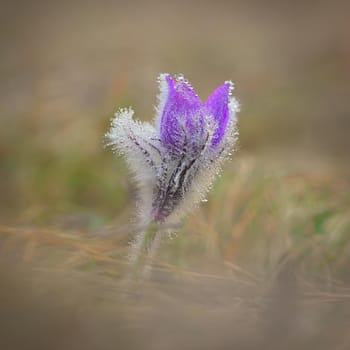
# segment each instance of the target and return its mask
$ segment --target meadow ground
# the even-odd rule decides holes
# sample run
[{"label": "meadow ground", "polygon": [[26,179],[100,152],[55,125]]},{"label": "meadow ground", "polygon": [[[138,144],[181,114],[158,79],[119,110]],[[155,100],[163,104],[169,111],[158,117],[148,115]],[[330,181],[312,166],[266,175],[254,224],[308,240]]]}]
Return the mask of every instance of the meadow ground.
[{"label": "meadow ground", "polygon": [[[131,2],[63,3],[21,4],[9,1],[4,8],[1,35],[3,50],[0,75],[0,261],[0,349],[255,349],[350,349],[350,228],[349,105],[348,101],[350,61],[348,11],[347,2],[299,2],[285,6],[274,1],[235,2]],[[127,299],[120,294],[120,283],[127,270],[128,243],[134,234],[135,189],[122,159],[103,148],[103,135],[116,108],[132,105],[140,119],[151,120],[157,91],[156,76],[164,71],[185,73],[201,96],[207,96],[214,87],[231,77],[237,85],[235,92],[242,105],[239,122],[240,136],[239,147],[204,203],[177,228],[173,236],[165,237],[155,260],[151,281],[132,281]]]}]

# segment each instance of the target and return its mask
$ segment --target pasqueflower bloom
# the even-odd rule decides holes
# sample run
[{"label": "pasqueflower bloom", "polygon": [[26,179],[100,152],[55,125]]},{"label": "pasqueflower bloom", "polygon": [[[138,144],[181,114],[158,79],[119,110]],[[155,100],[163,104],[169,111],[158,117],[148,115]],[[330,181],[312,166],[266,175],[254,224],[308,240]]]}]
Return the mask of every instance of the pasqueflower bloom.
[{"label": "pasqueflower bloom", "polygon": [[239,109],[236,99],[231,96],[233,86],[232,82],[227,81],[216,89],[212,93],[203,104],[187,80],[181,75],[174,78],[167,74],[161,74],[159,78],[160,91],[155,119],[153,125],[145,122],[136,121],[132,118],[134,113],[131,108],[119,110],[112,121],[110,130],[106,135],[108,139],[108,144],[124,156],[137,181],[139,190],[139,217],[142,223],[146,224],[152,221],[161,224],[176,223],[205,197],[215,177],[220,171],[222,162],[230,156],[237,138],[236,121],[236,115]]}]

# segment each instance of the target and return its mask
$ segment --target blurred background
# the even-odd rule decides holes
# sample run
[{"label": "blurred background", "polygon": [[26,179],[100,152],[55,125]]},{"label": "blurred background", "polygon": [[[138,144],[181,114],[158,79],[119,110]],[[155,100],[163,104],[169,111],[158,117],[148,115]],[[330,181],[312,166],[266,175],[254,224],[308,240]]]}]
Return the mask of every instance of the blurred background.
[{"label": "blurred background", "polygon": [[184,73],[204,100],[215,87],[230,78],[236,83],[235,94],[243,105],[240,117],[240,153],[278,153],[284,158],[288,152],[299,155],[311,162],[316,158],[331,157],[345,163],[349,163],[350,93],[350,40],[349,3],[345,1],[298,1],[292,2],[268,1],[83,1],[7,1],[1,6],[1,48],[0,112],[2,124],[0,139],[1,175],[1,217],[6,220],[47,220],[58,214],[89,210],[103,217],[113,218],[121,212],[127,203],[125,171],[110,153],[103,149],[103,136],[108,127],[110,118],[119,107],[132,105],[139,119],[152,120],[157,91],[156,77],[162,72]]},{"label": "blurred background", "polygon": [[[273,281],[287,261],[296,259],[302,266],[294,276],[314,292],[326,288],[328,294],[318,294],[317,301],[348,300],[350,293],[343,284],[347,283],[350,252],[350,101],[350,2],[345,0],[275,1],[184,0],[174,1],[30,1],[2,1],[0,16],[0,248],[9,268],[2,271],[4,282],[15,265],[24,263],[31,273],[45,270],[45,284],[35,285],[46,294],[59,269],[61,285],[70,285],[71,279],[93,280],[100,288],[89,300],[93,304],[114,287],[122,275],[135,205],[135,191],[124,162],[104,148],[104,136],[114,112],[120,107],[134,106],[136,118],[152,121],[158,90],[156,79],[161,72],[184,73],[204,101],[216,86],[229,79],[235,82],[234,94],[242,104],[239,119],[240,141],[234,160],[227,165],[205,204],[179,228],[177,237],[164,242],[157,262],[160,287],[175,286],[173,278],[181,280],[192,293],[203,292],[203,284],[217,286],[204,294],[201,305],[220,313],[228,302],[232,306],[232,276],[239,276],[238,280],[266,286],[260,281]],[[193,307],[193,298],[179,287],[173,298],[181,299],[186,311]],[[173,319],[158,317],[156,323],[175,327],[182,316],[178,315]],[[210,302],[219,291],[223,291],[217,299],[219,310]],[[16,291],[22,288],[20,282],[7,283]],[[310,328],[315,335],[318,329],[313,317]],[[188,344],[193,350],[198,339],[194,336]],[[135,319],[141,309],[134,306],[132,315]],[[225,324],[236,321],[225,315]],[[288,299],[282,289],[281,303]],[[201,327],[196,330],[211,329],[212,324]],[[18,276],[27,275],[20,266]],[[191,288],[183,279],[192,280]],[[28,305],[37,305],[29,298]],[[120,300],[116,294],[111,301]],[[223,336],[231,335],[231,328]],[[129,315],[130,309],[121,313]]]}]

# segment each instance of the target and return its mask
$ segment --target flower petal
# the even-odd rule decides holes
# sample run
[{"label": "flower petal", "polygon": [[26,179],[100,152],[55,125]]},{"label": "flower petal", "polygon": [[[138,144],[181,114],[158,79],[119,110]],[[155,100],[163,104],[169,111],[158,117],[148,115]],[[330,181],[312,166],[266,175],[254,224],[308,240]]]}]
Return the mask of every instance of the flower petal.
[{"label": "flower petal", "polygon": [[210,95],[205,103],[205,107],[206,111],[212,115],[217,124],[217,129],[213,137],[212,145],[215,146],[221,141],[225,133],[228,122],[230,118],[231,113],[229,103],[230,105],[230,98],[231,92],[233,88],[233,82],[228,81],[220,86]]},{"label": "flower petal", "polygon": [[199,98],[189,83],[180,75],[175,81],[169,74],[163,74],[160,78],[161,89],[160,100],[160,105],[158,109],[159,119],[160,138],[163,144],[168,147],[177,146],[183,141],[184,135],[184,127],[191,133],[198,123],[197,119],[201,113],[202,104]]}]

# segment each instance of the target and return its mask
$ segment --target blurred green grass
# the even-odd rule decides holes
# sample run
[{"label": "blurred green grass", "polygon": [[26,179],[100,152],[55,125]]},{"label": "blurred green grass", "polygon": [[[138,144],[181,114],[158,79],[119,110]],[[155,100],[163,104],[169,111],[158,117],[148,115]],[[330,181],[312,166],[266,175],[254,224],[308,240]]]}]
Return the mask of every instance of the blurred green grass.
[{"label": "blurred green grass", "polygon": [[[158,261],[161,266],[171,265],[179,269],[191,269],[224,273],[227,264],[242,266],[248,271],[253,271],[258,279],[270,274],[291,259],[297,259],[309,269],[321,274],[326,270],[341,277],[350,262],[350,200],[348,192],[349,182],[346,172],[341,176],[334,166],[314,162],[311,171],[307,162],[277,159],[239,155],[230,165],[226,166],[224,174],[218,181],[206,202],[185,221],[185,225],[175,230],[177,234],[173,239],[165,237]],[[44,256],[45,265],[60,268],[67,266],[80,269],[101,267],[107,275],[119,275],[126,263],[125,257],[128,251],[128,241],[132,238],[133,228],[130,221],[134,210],[134,200],[130,198],[129,182],[121,180],[117,189],[112,176],[109,185],[97,183],[89,192],[91,196],[98,192],[93,202],[96,207],[84,204],[83,200],[90,200],[89,196],[82,197],[82,203],[70,203],[75,200],[70,191],[61,193],[58,202],[63,209],[53,205],[39,207],[42,199],[45,203],[55,202],[55,193],[50,195],[50,188],[45,190],[45,197],[36,196],[38,211],[31,215],[38,215],[29,227],[23,224],[29,219],[23,216],[18,228],[3,225],[0,230],[3,234],[4,251],[15,251],[32,263]],[[104,193],[101,189],[106,188],[107,196],[111,197],[113,208],[117,214],[108,211],[111,203],[105,200]],[[67,186],[65,177],[58,177],[63,187]],[[92,174],[82,174],[86,178],[91,179],[96,174],[94,169]],[[119,203],[126,205],[117,211]],[[125,178],[125,174],[119,172],[120,177]],[[115,199],[118,190],[121,194]]]}]

